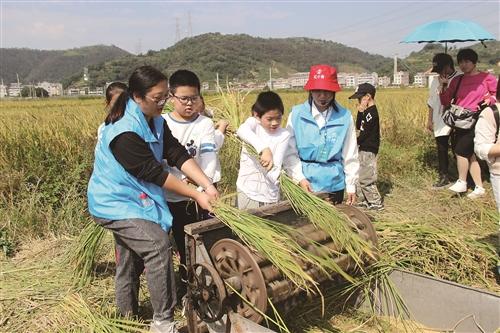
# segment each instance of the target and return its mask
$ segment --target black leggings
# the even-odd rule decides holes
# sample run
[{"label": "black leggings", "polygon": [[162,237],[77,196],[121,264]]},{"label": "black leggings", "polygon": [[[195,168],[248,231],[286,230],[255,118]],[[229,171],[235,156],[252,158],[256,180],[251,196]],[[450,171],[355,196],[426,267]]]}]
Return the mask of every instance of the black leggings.
[{"label": "black leggings", "polygon": [[448,161],[449,140],[450,136],[439,136],[435,138],[437,146],[438,163],[438,167],[439,175],[442,176],[446,176],[448,173],[449,159]]}]

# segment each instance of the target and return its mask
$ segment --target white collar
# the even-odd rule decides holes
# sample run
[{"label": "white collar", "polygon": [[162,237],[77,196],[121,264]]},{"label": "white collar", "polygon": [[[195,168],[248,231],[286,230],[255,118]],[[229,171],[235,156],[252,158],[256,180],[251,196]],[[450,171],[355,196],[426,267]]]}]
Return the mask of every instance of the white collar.
[{"label": "white collar", "polygon": [[333,109],[333,107],[331,106],[326,110],[322,112],[319,111],[314,102],[312,102],[312,106],[311,113],[314,119],[316,119],[319,117],[323,117],[327,121],[326,116],[327,118]]}]

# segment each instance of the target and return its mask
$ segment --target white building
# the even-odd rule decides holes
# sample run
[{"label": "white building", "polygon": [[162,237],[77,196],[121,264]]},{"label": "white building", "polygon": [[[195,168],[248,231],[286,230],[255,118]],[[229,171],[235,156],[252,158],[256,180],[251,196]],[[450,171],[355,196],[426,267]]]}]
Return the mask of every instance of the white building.
[{"label": "white building", "polygon": [[67,95],[73,96],[75,95],[79,95],[80,90],[77,88],[68,88],[67,91]]},{"label": "white building", "polygon": [[299,72],[294,74],[289,78],[289,80],[290,86],[293,88],[302,88],[307,82],[309,76],[309,72]]},{"label": "white building", "polygon": [[426,87],[427,85],[427,76],[425,73],[421,72],[414,74],[414,78],[413,85],[419,87]]},{"label": "white building", "polygon": [[378,73],[374,72],[370,73],[364,73],[358,74],[357,79],[357,84],[368,83],[376,87],[378,84]]},{"label": "white building", "polygon": [[272,86],[270,81],[267,82],[268,87],[272,88],[273,89],[288,89],[292,87],[289,80],[287,79],[281,78],[277,78],[279,79],[272,80]]},{"label": "white building", "polygon": [[393,85],[406,86],[410,85],[409,84],[409,73],[405,71],[399,71],[394,74],[393,83]]},{"label": "white building", "polygon": [[354,74],[348,73],[350,74],[346,74],[344,78],[345,82],[345,87],[355,87],[358,85],[357,76],[358,75]]},{"label": "white building", "polygon": [[61,83],[52,83],[44,81],[45,82],[37,83],[39,84],[35,87],[39,87],[42,88],[48,92],[49,96],[61,96],[63,93],[63,87]]},{"label": "white building", "polygon": [[6,98],[4,97],[8,96],[7,86],[2,83],[1,85],[0,83],[0,98]]},{"label": "white building", "polygon": [[378,86],[385,87],[389,86],[391,83],[390,78],[387,76],[383,76],[378,78]]},{"label": "white building", "polygon": [[9,86],[8,93],[9,97],[20,97],[21,95],[21,91],[23,87],[21,83],[11,83]]}]

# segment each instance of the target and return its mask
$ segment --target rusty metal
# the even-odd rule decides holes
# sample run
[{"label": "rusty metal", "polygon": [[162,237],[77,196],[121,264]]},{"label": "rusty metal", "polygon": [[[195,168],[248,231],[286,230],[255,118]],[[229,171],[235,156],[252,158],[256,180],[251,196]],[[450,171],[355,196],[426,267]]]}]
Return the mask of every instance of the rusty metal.
[{"label": "rusty metal", "polygon": [[213,322],[217,321],[225,314],[225,310],[223,302],[226,298],[226,291],[223,282],[218,273],[213,266],[205,263],[198,263],[193,265],[192,274],[190,274],[189,286],[192,305],[198,316],[202,321],[209,322]]},{"label": "rusty metal", "polygon": [[[231,313],[231,308],[240,315],[256,323],[260,323],[264,317],[259,313],[266,313],[269,299],[282,311],[286,311],[303,302],[307,295],[285,278],[279,270],[259,254],[244,246],[224,224],[214,218],[209,220],[185,226],[188,249],[188,273],[197,271],[197,288],[187,294],[193,300],[191,313],[188,312],[188,323],[192,323],[190,329],[199,326],[190,332],[201,333],[199,324],[204,322],[210,327],[209,332],[219,332],[215,327],[220,327],[221,333],[225,331],[228,317],[220,314]],[[327,233],[318,229],[306,219],[295,214],[287,201],[252,211],[253,214],[292,226],[297,230],[297,242],[311,251],[309,240],[313,240],[332,252],[332,258],[342,270],[355,274],[357,265],[349,255],[342,252]],[[375,250],[377,245],[377,237],[370,220],[364,213],[353,207],[344,205],[335,206],[348,217],[352,229],[363,239],[372,244]],[[342,280],[337,276],[325,274],[322,270],[303,263],[304,270],[319,283]],[[213,278],[213,283],[216,287],[204,287],[202,276]],[[366,256],[361,258],[366,262],[371,259]],[[240,301],[240,296],[246,301]],[[211,304],[209,309],[207,304]]]},{"label": "rusty metal", "polygon": [[[234,277],[239,277],[241,284],[240,298],[241,297],[248,302],[241,302],[238,306],[237,312],[244,317],[258,323],[262,320],[262,316],[256,309],[263,313],[267,311],[267,301],[268,297],[266,283],[258,264],[247,247],[232,239],[222,239],[214,244],[211,248],[210,251],[214,264],[222,279],[228,279]],[[249,306],[251,303],[253,307]]]}]

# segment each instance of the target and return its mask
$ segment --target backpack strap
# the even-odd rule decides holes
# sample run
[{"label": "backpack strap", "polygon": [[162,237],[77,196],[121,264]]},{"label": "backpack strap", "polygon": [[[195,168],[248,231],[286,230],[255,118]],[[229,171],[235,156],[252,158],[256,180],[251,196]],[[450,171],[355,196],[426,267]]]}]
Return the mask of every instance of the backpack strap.
[{"label": "backpack strap", "polygon": [[499,133],[499,129],[500,129],[499,125],[500,121],[500,116],[499,111],[496,105],[497,104],[493,104],[490,106],[493,112],[494,117],[496,125],[496,129],[497,136],[496,134],[494,143],[496,143],[497,139],[496,138],[498,137]]}]

